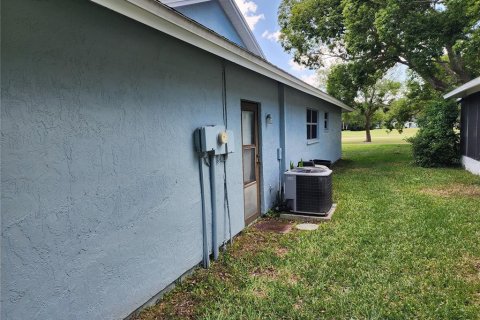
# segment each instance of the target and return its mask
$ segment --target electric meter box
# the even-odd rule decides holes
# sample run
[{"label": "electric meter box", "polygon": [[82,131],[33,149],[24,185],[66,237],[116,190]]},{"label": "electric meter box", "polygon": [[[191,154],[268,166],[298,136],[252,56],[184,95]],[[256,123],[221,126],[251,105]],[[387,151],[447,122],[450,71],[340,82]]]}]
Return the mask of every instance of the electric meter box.
[{"label": "electric meter box", "polygon": [[217,125],[215,126],[205,126],[200,128],[195,131],[195,147],[197,152],[204,153],[213,153],[216,155],[220,155],[234,152],[233,132],[229,130],[227,131],[223,125]]}]

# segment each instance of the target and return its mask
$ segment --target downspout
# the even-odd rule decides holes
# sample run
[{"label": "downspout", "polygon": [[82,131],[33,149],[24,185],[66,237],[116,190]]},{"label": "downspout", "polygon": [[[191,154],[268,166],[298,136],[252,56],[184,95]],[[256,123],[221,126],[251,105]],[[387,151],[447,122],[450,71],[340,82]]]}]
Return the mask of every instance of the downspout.
[{"label": "downspout", "polygon": [[211,196],[212,218],[212,238],[213,254],[214,260],[218,260],[219,252],[217,236],[217,209],[216,202],[217,204],[216,197],[216,182],[215,178],[216,174],[216,158],[213,152],[209,154],[210,170],[210,182]]},{"label": "downspout", "polygon": [[203,260],[202,264],[204,268],[208,268],[210,263],[209,258],[208,242],[207,235],[207,223],[205,205],[204,185],[203,166],[203,157],[199,157],[199,169],[201,189],[202,221],[202,225],[203,247]]},{"label": "downspout", "polygon": [[280,147],[281,149],[279,158],[280,162],[279,175],[280,175],[279,180],[280,186],[279,190],[280,194],[280,198],[283,199],[283,194],[284,176],[283,174],[287,167],[286,166],[286,118],[285,95],[285,87],[283,83],[278,82],[278,94],[280,117],[279,121],[280,137]]}]

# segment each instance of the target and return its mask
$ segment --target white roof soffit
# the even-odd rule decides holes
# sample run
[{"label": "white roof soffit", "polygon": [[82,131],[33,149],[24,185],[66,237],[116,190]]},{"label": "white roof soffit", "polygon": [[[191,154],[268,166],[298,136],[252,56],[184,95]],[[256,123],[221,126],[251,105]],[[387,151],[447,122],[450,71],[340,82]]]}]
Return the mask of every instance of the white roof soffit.
[{"label": "white roof soffit", "polygon": [[463,98],[472,94],[480,91],[480,77],[478,77],[468,82],[448,93],[444,95],[445,100],[446,99],[451,98]]},{"label": "white roof soffit", "polygon": [[173,8],[178,7],[185,6],[189,6],[187,5],[198,3],[212,1],[210,0],[160,0],[168,6]]},{"label": "white roof soffit", "polygon": [[161,2],[162,2],[169,6],[174,8],[177,7],[188,5],[205,2],[212,1],[210,0],[161,0]]},{"label": "white roof soffit", "polygon": [[[234,0],[218,0],[218,2],[222,8],[237,32],[239,36],[247,48],[255,54],[261,56],[262,58],[266,58],[261,48],[246,21],[244,17]],[[213,0],[159,0],[170,7],[175,8],[186,6],[199,3],[208,2]]]},{"label": "white roof soffit", "polygon": [[212,31],[189,19],[179,14],[175,11],[155,0],[89,0],[144,24],[227,60],[308,94],[314,96],[331,103],[348,111],[353,111],[353,109],[335,98],[291,75],[283,70],[271,64],[260,57],[255,55],[222,37]]}]

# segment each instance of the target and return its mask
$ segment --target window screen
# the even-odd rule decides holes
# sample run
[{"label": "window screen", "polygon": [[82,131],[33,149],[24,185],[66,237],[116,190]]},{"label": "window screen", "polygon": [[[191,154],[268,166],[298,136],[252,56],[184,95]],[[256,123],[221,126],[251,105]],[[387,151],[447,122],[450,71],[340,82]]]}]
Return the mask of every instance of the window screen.
[{"label": "window screen", "polygon": [[318,111],[310,109],[307,109],[307,117],[306,121],[307,125],[307,140],[311,140],[319,138],[318,137]]}]

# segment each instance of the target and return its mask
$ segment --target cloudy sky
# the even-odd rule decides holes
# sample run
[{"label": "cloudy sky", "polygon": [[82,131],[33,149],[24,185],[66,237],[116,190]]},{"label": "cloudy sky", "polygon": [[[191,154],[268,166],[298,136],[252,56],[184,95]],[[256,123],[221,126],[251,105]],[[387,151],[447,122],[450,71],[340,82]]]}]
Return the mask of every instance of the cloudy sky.
[{"label": "cloudy sky", "polygon": [[235,0],[246,19],[255,36],[267,58],[270,62],[299,78],[313,85],[317,85],[316,81],[315,72],[307,69],[295,63],[290,55],[286,53],[278,42],[278,37],[280,33],[277,21],[277,13],[281,0]]}]

